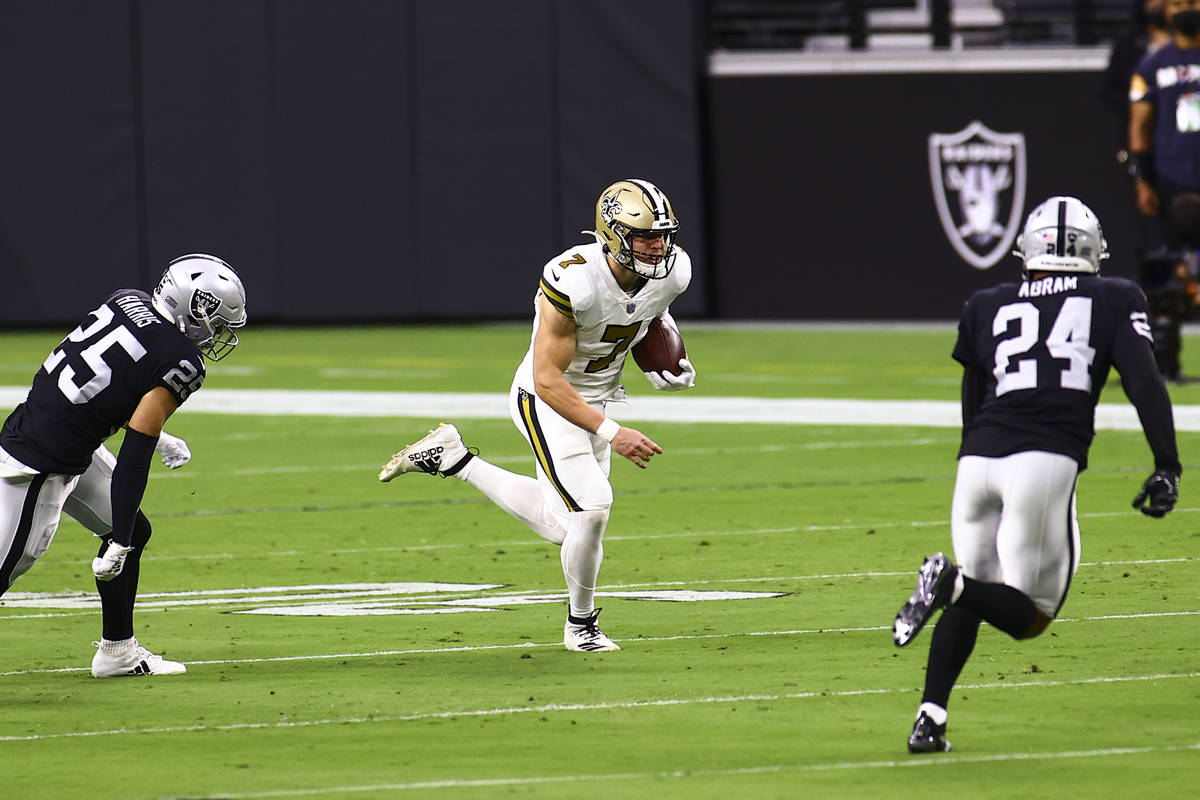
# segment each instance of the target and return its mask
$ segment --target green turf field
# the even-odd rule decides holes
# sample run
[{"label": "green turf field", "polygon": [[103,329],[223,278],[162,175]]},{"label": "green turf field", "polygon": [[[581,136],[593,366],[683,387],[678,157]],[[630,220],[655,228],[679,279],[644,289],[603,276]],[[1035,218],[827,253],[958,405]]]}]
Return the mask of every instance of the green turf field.
[{"label": "green turf field", "polygon": [[[613,463],[615,502],[601,578],[602,627],[625,648],[612,654],[570,654],[560,646],[565,594],[557,551],[459,481],[414,474],[380,485],[374,474],[391,453],[438,422],[436,418],[232,415],[189,412],[186,405],[167,426],[191,445],[194,461],[174,473],[156,463],[143,506],[156,528],[143,562],[137,632],[144,645],[190,665],[187,676],[96,681],[87,670],[100,624],[89,567],[95,540],[66,519],[49,553],[0,600],[0,789],[4,798],[458,798],[595,796],[677,798],[1183,797],[1200,784],[1200,518],[1188,471],[1176,513],[1153,521],[1128,507],[1152,463],[1140,432],[1100,431],[1078,491],[1084,560],[1059,620],[1039,639],[1017,644],[986,626],[951,702],[950,755],[911,757],[904,747],[920,695],[929,631],[903,651],[891,645],[890,624],[927,552],[947,548],[957,430],[899,418],[893,426],[638,423],[666,451],[644,472],[619,459]],[[529,338],[525,323],[468,327],[246,329],[240,349],[210,371],[206,388],[504,393]],[[700,377],[694,395],[956,400],[959,372],[949,357],[954,330],[740,330],[686,325],[682,328]],[[457,419],[467,442],[499,465],[533,473],[524,442],[506,419]],[[62,332],[0,333],[0,386],[24,386]],[[1179,436],[1184,467],[1195,471],[1200,432]],[[1171,387],[1176,404],[1200,405],[1198,384]],[[652,393],[635,371],[625,377],[635,397]],[[1189,338],[1183,362],[1196,364],[1200,343]],[[1103,399],[1126,402],[1114,379]]]}]

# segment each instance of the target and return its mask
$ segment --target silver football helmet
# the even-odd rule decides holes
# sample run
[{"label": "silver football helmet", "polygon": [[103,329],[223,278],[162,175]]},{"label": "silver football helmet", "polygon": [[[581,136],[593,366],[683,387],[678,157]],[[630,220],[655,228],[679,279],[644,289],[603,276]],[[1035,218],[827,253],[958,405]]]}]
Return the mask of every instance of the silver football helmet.
[{"label": "silver football helmet", "polygon": [[1083,202],[1074,197],[1056,196],[1046,200],[1030,213],[1017,240],[1017,249],[1012,253],[1023,260],[1023,277],[1028,278],[1031,272],[1039,272],[1098,274],[1100,270],[1100,262],[1110,256],[1098,218]]},{"label": "silver football helmet", "polygon": [[230,353],[239,343],[235,329],[242,327],[247,321],[245,291],[238,275],[226,262],[214,256],[205,254],[190,254],[171,260],[153,293],[153,304],[158,311],[176,324],[181,333],[196,344],[204,356],[215,363]]},{"label": "silver football helmet", "polygon": [[[594,234],[605,246],[606,251],[622,266],[645,278],[654,279],[665,278],[672,269],[677,255],[674,242],[679,229],[679,223],[665,194],[652,183],[639,179],[629,179],[615,183],[604,190],[597,202]],[[647,237],[662,236],[664,248],[661,254],[635,251],[630,238],[635,235]]]}]

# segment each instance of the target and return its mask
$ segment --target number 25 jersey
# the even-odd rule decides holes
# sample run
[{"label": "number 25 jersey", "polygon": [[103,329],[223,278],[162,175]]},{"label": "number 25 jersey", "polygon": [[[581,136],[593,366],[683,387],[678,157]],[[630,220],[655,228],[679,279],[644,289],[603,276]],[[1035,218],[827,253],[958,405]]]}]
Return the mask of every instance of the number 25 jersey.
[{"label": "number 25 jersey", "polygon": [[[964,307],[953,357],[964,365],[964,424],[960,455],[1002,456],[1031,449],[1066,454],[1086,468],[1088,450],[1094,435],[1094,410],[1112,365],[1120,372],[1126,393],[1136,407],[1157,460],[1177,460],[1169,399],[1154,359],[1145,298],[1137,285],[1123,278],[1059,274],[1019,283],[1007,283],[974,293]],[[973,380],[980,384],[973,390],[968,384]]]},{"label": "number 25 jersey", "polygon": [[0,446],[18,460],[41,472],[75,475],[86,472],[93,452],[110,436],[127,423],[144,395],[156,386],[164,386],[179,404],[200,387],[206,374],[199,348],[153,309],[149,295],[139,290],[119,290],[93,312],[52,351],[36,374],[28,398],[11,413],[0,432]]}]

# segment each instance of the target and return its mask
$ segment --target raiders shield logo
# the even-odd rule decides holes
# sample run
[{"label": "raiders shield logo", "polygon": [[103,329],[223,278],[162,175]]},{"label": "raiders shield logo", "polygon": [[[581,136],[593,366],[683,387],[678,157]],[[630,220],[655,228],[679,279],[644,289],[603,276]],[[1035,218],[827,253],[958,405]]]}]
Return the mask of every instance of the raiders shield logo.
[{"label": "raiders shield logo", "polygon": [[1020,133],[996,133],[977,120],[962,130],[950,134],[935,133],[928,136],[928,154],[933,193],[941,224],[952,246],[967,263],[978,269],[988,269],[1011,249],[1020,224],[1026,189],[1026,152],[1024,135]]},{"label": "raiders shield logo", "polygon": [[206,319],[212,316],[218,309],[221,303],[220,299],[209,293],[203,290],[197,289],[193,293],[190,302],[190,315],[195,319]]}]

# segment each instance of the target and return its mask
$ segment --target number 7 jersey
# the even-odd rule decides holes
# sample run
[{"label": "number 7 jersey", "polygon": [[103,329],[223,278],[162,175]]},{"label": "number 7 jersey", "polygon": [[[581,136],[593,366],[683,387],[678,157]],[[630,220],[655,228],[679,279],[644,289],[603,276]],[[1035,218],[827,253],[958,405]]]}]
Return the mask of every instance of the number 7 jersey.
[{"label": "number 7 jersey", "polygon": [[1145,297],[1135,283],[1123,278],[1056,274],[1045,277],[997,286],[974,293],[964,307],[953,357],[964,366],[962,446],[959,455],[999,457],[1022,451],[1045,451],[1068,455],[1086,469],[1088,450],[1094,434],[1094,410],[1112,365],[1118,369],[1127,395],[1137,408],[1156,460],[1177,461],[1170,401],[1155,362]]},{"label": "number 7 jersey", "polygon": [[119,290],[94,311],[51,352],[35,376],[28,397],[9,416],[0,432],[0,447],[25,464],[41,472],[73,475],[85,472],[96,449],[129,420],[144,395],[157,386],[165,387],[179,404],[201,386],[206,373],[199,348],[152,308],[150,295],[138,290]]},{"label": "number 7 jersey", "polygon": [[543,295],[556,311],[572,319],[577,324],[575,353],[564,377],[588,403],[609,400],[618,389],[623,365],[630,348],[644,337],[649,321],[669,309],[670,303],[686,289],[691,279],[690,257],[678,245],[674,267],[666,277],[647,281],[631,295],[622,289],[611,272],[601,244],[597,242],[570,248],[545,265],[535,300],[535,316],[530,347],[515,376],[518,384],[533,392],[533,344],[540,322],[540,308],[536,298]]}]

